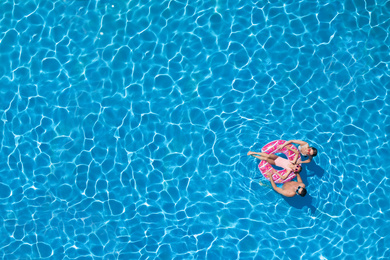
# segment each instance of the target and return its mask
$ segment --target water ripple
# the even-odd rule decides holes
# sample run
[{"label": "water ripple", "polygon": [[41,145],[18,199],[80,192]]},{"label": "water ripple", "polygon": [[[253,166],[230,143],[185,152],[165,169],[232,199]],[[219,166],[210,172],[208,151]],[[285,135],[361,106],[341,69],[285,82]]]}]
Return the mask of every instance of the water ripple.
[{"label": "water ripple", "polygon": [[[389,255],[388,223],[390,208],[386,195],[389,189],[388,136],[390,121],[389,78],[389,2],[364,2],[272,1],[268,2],[174,1],[77,1],[71,0],[14,2],[7,0],[1,4],[0,27],[0,138],[1,142],[0,213],[0,257],[6,259],[141,259],[148,258],[171,259],[280,259],[304,255],[314,259],[385,258]],[[302,177],[308,189],[306,198],[284,198],[277,194],[257,169],[258,161],[245,155],[250,150],[260,150],[266,143],[278,139],[303,139],[318,149],[319,155],[303,168]]]}]

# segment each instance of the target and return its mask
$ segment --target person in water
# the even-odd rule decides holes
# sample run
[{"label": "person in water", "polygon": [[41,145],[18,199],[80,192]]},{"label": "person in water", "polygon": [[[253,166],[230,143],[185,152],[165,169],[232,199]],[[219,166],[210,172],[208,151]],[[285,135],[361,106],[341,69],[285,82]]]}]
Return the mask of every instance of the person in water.
[{"label": "person in water", "polygon": [[287,147],[288,150],[292,151],[296,154],[292,161],[285,159],[274,154],[272,154],[262,153],[250,151],[246,154],[267,162],[272,165],[275,165],[283,168],[286,169],[286,173],[282,175],[277,171],[274,171],[280,178],[285,179],[288,177],[291,172],[299,173],[302,169],[302,167],[296,163],[298,158],[299,152],[294,150]]},{"label": "person in water", "polygon": [[[292,161],[285,159],[273,154],[260,153],[248,151],[248,155],[255,157],[261,160],[264,160],[273,165],[285,168],[287,170],[285,174],[281,175],[278,171],[271,167],[270,171],[267,172],[267,175],[271,182],[273,189],[280,194],[287,197],[292,197],[297,194],[303,197],[305,196],[307,192],[305,188],[306,187],[298,173],[302,170],[301,166],[297,165],[296,163],[298,156],[299,152],[293,150],[287,147],[290,150],[296,153],[296,155]],[[272,176],[273,174],[277,174],[280,178],[285,179],[292,172],[290,171],[294,171],[297,177],[297,181],[290,181],[283,184],[282,188],[276,186]]]},{"label": "person in water", "polygon": [[267,174],[267,175],[271,182],[273,189],[280,194],[287,197],[294,197],[296,194],[301,196],[301,198],[305,196],[307,192],[305,184],[303,183],[299,173],[296,173],[297,179],[297,181],[290,181],[283,184],[282,188],[276,186],[276,185],[272,177],[272,175],[276,172],[278,172],[276,170],[272,168]]},{"label": "person in water", "polygon": [[306,156],[310,157],[308,159],[304,161],[298,160],[297,163],[299,164],[303,163],[307,163],[311,162],[312,158],[317,155],[317,149],[313,147],[310,147],[308,143],[300,140],[290,140],[281,145],[277,148],[281,149],[287,145],[292,143],[300,145],[298,147],[299,152],[304,156],[306,157]]}]

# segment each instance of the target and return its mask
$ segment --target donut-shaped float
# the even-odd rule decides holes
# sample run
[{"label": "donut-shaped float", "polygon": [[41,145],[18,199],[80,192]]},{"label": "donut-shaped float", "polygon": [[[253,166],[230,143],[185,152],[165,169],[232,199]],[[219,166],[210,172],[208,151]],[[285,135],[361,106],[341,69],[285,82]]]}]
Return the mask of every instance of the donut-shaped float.
[{"label": "donut-shaped float", "polygon": [[[288,147],[293,150],[298,151],[298,150],[294,145],[290,144],[289,144],[281,149],[278,148],[279,146],[284,144],[287,141],[281,140],[276,140],[267,144],[262,148],[262,152],[264,153],[271,154],[281,153],[285,154],[290,161],[294,160],[295,154],[295,153],[287,149],[286,147]],[[273,168],[272,165],[265,161],[261,161],[258,166],[259,169],[263,176],[269,180],[266,174],[269,170],[272,170],[269,168]],[[286,179],[284,179],[280,178],[277,174],[273,174],[273,179],[275,183],[284,183],[290,181],[296,177],[296,174],[292,171]],[[278,170],[274,169],[277,171],[282,175],[286,173],[287,169],[279,170]],[[299,153],[298,157],[298,161],[301,158]]]}]

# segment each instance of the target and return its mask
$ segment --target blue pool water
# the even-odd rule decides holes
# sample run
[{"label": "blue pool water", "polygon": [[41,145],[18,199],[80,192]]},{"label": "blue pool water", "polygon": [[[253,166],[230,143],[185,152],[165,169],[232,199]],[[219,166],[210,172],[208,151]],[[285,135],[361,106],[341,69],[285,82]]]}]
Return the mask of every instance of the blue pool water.
[{"label": "blue pool water", "polygon": [[[0,4],[0,163],[0,259],[390,259],[390,168],[389,164],[390,102],[390,2],[386,1],[236,1],[56,0],[27,1],[5,0]],[[246,155],[249,150],[259,151],[264,144],[277,139],[297,139],[307,141],[320,152],[313,162],[305,166],[301,175],[309,193],[305,198],[285,198],[273,191],[257,169],[258,160]]]}]

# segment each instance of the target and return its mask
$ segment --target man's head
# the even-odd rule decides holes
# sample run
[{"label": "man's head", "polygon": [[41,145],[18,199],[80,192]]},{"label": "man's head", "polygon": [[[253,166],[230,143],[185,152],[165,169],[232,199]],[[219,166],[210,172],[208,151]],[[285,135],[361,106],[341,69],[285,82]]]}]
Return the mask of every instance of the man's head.
[{"label": "man's head", "polygon": [[296,194],[297,194],[303,197],[306,195],[307,191],[304,187],[298,186],[297,191],[296,189]]},{"label": "man's head", "polygon": [[314,157],[315,156],[317,155],[317,149],[313,147],[309,147],[308,150],[308,154]]}]

